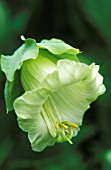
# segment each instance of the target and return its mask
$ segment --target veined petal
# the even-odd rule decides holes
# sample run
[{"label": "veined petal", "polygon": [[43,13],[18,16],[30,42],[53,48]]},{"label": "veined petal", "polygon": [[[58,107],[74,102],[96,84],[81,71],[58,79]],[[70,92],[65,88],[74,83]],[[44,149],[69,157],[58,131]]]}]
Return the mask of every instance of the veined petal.
[{"label": "veined petal", "polygon": [[54,92],[54,91],[58,91],[56,90],[61,88],[59,87],[67,86],[74,83],[80,82],[81,80],[86,78],[90,71],[90,69],[88,65],[80,63],[77,63],[73,61],[67,60],[63,59],[65,60],[59,60],[57,64],[57,70],[48,75],[40,84],[39,87],[42,88],[40,87],[45,87],[49,89]]},{"label": "veined petal", "polygon": [[[28,136],[32,146],[32,149],[36,151],[42,151],[46,146],[53,145],[54,143],[54,141],[52,137],[49,132],[46,122],[45,122],[43,114],[41,114],[43,104],[48,96],[50,92],[46,89],[42,89],[37,91],[35,91],[35,90],[27,92],[23,95],[15,100],[14,104],[14,108],[16,113],[18,117],[18,122],[21,129],[27,132],[28,132]],[[53,132],[53,129],[49,129],[52,130]]]},{"label": "veined petal", "polygon": [[[18,119],[19,125],[24,131],[28,132],[29,139],[32,145],[33,150],[38,151],[42,151],[46,146],[52,145],[56,142],[61,142],[68,141],[72,144],[71,138],[77,134],[79,130],[79,127],[82,123],[83,116],[85,111],[90,107],[90,103],[96,99],[100,95],[105,92],[105,88],[101,81],[103,81],[102,77],[98,72],[98,66],[93,65],[89,66],[85,64],[72,61],[68,60],[62,60],[57,63],[56,70],[46,76],[46,77],[39,85],[37,90],[34,90],[27,92],[19,98],[15,100],[14,106]],[[40,133],[40,128],[42,130]]]},{"label": "veined petal", "polygon": [[105,90],[106,90],[104,85],[103,84],[103,79],[102,74],[101,76],[98,72],[99,70],[99,66],[94,64],[93,62],[93,64],[89,66],[90,70],[90,72],[88,76],[85,80],[80,83],[81,93],[84,94],[85,94],[85,95],[90,102],[94,101],[97,97],[105,92]]},{"label": "veined petal", "polygon": [[[95,96],[96,92],[99,92],[99,90],[98,88],[102,85],[103,81],[103,77],[98,73],[98,66],[97,66],[93,64],[93,67],[83,63],[72,61],[65,59],[67,60],[63,59],[65,60],[59,60],[57,64],[57,70],[48,75],[44,80],[40,83],[39,88],[44,87],[51,90],[52,92],[57,91],[61,87],[71,85],[76,83],[77,84],[81,86],[83,84],[87,85],[85,86],[89,85],[89,88],[94,88],[91,90],[95,90],[96,88]],[[92,91],[89,91],[89,95],[92,95],[91,92]],[[106,92],[105,91],[105,86],[104,89],[102,93]],[[94,74],[94,70],[95,72],[97,74]]]},{"label": "veined petal", "polygon": [[[77,85],[70,85],[70,86],[62,88],[59,90],[58,90],[52,94],[52,97],[54,101],[59,113],[61,117],[62,121],[68,121],[73,123],[79,126],[80,126],[82,122],[83,116],[85,112],[89,107],[89,103],[85,97],[81,95],[81,92]],[[75,132],[79,130],[76,127],[74,130]]]},{"label": "veined petal", "polygon": [[78,125],[81,125],[83,116],[85,111],[90,107],[90,103],[94,101],[97,97],[105,92],[105,88],[103,84],[102,85],[103,80],[102,76],[98,73],[98,66],[93,65],[93,67],[82,63],[77,63],[73,61],[67,60],[61,60],[60,62],[59,60],[57,67],[57,71],[56,71],[49,75],[47,77],[40,85],[40,87],[44,87],[51,90],[53,93],[52,92],[52,97],[63,121],[67,120],[72,122]]},{"label": "veined petal", "polygon": [[56,65],[48,59],[43,57],[40,53],[36,59],[32,59],[25,61],[22,67],[21,72],[21,81],[23,86],[25,90],[25,91],[34,90],[32,89],[37,89],[39,84],[40,84],[41,80],[42,82],[44,78],[49,74],[56,70]]}]

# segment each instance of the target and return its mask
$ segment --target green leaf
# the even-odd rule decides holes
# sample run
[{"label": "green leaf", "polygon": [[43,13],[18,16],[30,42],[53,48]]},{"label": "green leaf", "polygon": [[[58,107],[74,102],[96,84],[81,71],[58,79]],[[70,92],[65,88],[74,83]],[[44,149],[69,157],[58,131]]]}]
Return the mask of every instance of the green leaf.
[{"label": "green leaf", "polygon": [[43,40],[39,43],[37,43],[38,47],[43,50],[47,49],[49,52],[55,55],[57,55],[55,56],[59,59],[64,58],[70,59],[71,58],[73,60],[78,61],[77,56],[75,56],[81,52],[77,49],[75,48],[74,48],[67,44],[63,41],[58,39],[52,38],[54,39],[48,40]]},{"label": "green leaf", "polygon": [[38,50],[35,40],[31,39],[26,39],[25,41],[25,45],[24,43],[20,48],[18,48],[12,56],[6,56],[2,55],[1,58],[1,67],[3,72],[5,73],[8,80],[8,81],[12,82],[14,79],[14,75],[17,69],[18,71],[21,67],[24,61],[32,58],[35,59],[37,57],[38,53],[39,50]]}]

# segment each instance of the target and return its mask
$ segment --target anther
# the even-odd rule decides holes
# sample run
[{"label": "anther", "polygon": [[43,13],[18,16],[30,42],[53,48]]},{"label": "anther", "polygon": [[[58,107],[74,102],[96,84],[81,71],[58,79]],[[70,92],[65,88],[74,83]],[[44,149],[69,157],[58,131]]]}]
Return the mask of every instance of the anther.
[{"label": "anther", "polygon": [[62,123],[58,123],[65,129],[68,129],[68,126]]},{"label": "anther", "polygon": [[63,121],[62,123],[69,126],[73,128],[78,128],[78,125],[75,124],[67,121]]},{"label": "anther", "polygon": [[57,121],[55,125],[56,129],[60,128],[59,127],[59,123]]}]

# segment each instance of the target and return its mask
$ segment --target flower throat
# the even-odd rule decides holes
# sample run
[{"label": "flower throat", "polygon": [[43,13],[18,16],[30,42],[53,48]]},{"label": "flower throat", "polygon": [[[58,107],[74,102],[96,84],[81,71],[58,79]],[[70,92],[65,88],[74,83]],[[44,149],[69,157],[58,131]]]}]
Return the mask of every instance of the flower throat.
[{"label": "flower throat", "polygon": [[62,121],[62,120],[57,107],[52,97],[50,96],[47,100],[43,105],[41,114],[43,117],[45,121],[49,131],[52,137],[56,139],[54,140],[60,143],[66,141],[67,141],[71,144],[73,144],[71,140],[71,139],[74,135],[74,128],[78,128],[79,127],[75,124],[71,122],[67,121]]}]

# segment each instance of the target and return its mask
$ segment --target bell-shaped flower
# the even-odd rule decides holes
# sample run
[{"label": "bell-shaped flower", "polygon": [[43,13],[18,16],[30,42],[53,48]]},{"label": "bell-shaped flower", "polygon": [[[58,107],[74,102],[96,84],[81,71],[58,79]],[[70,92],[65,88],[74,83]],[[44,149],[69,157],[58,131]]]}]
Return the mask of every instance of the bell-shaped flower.
[{"label": "bell-shaped flower", "polygon": [[[41,151],[48,146],[54,145],[57,141],[59,143],[67,141],[72,145],[72,137],[76,136],[82,124],[83,117],[85,112],[90,106],[91,102],[97,99],[97,97],[105,92],[105,87],[103,84],[103,77],[98,73],[99,69],[99,66],[93,63],[89,66],[86,64],[79,62],[76,56],[79,52],[79,50],[74,48],[60,40],[56,39],[46,40],[41,41],[43,42],[37,43],[31,39],[26,39],[24,45],[19,48],[12,56],[2,56],[1,62],[2,70],[5,72],[7,79],[5,90],[5,95],[7,110],[10,111],[14,107],[15,112],[17,116],[18,123],[20,127],[23,131],[28,132],[28,137],[31,143],[32,149],[35,151]],[[17,69],[21,69],[21,82],[24,89],[24,94],[17,98],[12,101],[14,90],[14,76]]]}]

